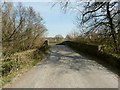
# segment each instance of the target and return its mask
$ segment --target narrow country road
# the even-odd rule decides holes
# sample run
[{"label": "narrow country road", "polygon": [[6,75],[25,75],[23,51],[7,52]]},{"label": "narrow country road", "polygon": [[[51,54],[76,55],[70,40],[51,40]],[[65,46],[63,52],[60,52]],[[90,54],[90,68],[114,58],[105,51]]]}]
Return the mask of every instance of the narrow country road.
[{"label": "narrow country road", "polygon": [[40,63],[34,67],[29,71],[10,84],[4,87],[11,88],[118,88],[118,79],[117,75],[108,70],[104,67],[93,60],[89,59],[78,54],[72,50],[65,46],[61,45],[56,45],[51,47],[51,50],[49,54],[46,59],[41,62],[43,63]]}]

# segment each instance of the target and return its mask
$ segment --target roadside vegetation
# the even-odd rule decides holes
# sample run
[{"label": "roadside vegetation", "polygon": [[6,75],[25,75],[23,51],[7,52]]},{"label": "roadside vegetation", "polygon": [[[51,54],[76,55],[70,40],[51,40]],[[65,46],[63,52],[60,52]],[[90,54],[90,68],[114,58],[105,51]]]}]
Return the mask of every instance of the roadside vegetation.
[{"label": "roadside vegetation", "polygon": [[108,2],[109,1],[97,2],[85,2],[77,1],[77,0],[73,3],[68,0],[64,1],[63,2],[62,0],[57,3],[53,4],[56,5],[60,5],[62,10],[66,12],[65,13],[70,11],[76,13],[76,25],[79,32],[77,33],[73,31],[72,34],[68,34],[66,37],[71,40],[80,42],[84,42],[90,44],[99,45],[97,46],[101,45],[101,50],[102,50],[107,53],[111,54],[117,57],[119,57],[120,51],[120,12],[119,5],[120,7],[120,2],[112,2],[111,0]]},{"label": "roadside vegetation", "polygon": [[105,1],[101,2],[83,2],[77,1],[74,3],[73,3],[68,0],[63,2],[62,0],[57,3],[53,4],[56,5],[60,5],[62,10],[66,12],[65,13],[70,11],[76,13],[76,25],[78,30],[79,30],[78,32],[74,31],[67,35],[66,36],[66,41],[74,41],[82,43],[86,43],[92,45],[96,45],[98,46],[100,51],[110,54],[118,58],[120,57],[120,10],[119,8],[120,4],[119,2],[115,2],[109,1],[110,2]]},{"label": "roadside vegetation", "polygon": [[1,78],[2,82],[1,82],[3,86],[11,81],[14,77],[19,76],[23,73],[27,71],[32,67],[34,66],[44,58],[46,54],[47,53],[38,49],[30,49],[32,50],[28,50],[13,54],[10,54],[12,55],[6,58],[5,57],[3,62],[2,60],[2,76]]},{"label": "roadside vegetation", "polygon": [[31,67],[35,65],[41,60],[42,60],[48,49],[43,46],[43,44],[45,40],[45,34],[47,30],[44,24],[44,21],[40,14],[35,11],[31,6],[27,7],[23,6],[22,3],[15,4],[10,2],[6,2],[2,3],[0,10],[2,13],[2,61],[1,59],[2,65],[1,64],[2,68],[1,70],[2,74],[1,81],[2,79],[2,85],[4,85],[12,80],[12,78],[22,71],[26,71]]},{"label": "roadside vegetation", "polygon": [[73,3],[68,0],[67,0],[63,2],[62,0],[58,2],[60,3],[56,3],[53,5],[60,5],[62,10],[66,12],[65,13],[70,11],[76,13],[76,23],[77,29],[80,31],[74,31],[68,34],[65,39],[67,41],[63,43],[78,51],[79,52],[83,52],[101,59],[102,61],[114,66],[117,67],[118,71],[120,68],[120,10],[119,5],[120,7],[120,2],[113,2],[110,0],[111,1],[95,2],[81,2],[76,0],[75,3]]},{"label": "roadside vegetation", "polygon": [[64,37],[61,35],[59,34],[54,37],[47,37],[48,40],[50,45],[54,45],[60,43],[64,41]]},{"label": "roadside vegetation", "polygon": [[92,45],[85,43],[78,42],[74,41],[65,41],[62,43],[60,44],[66,45],[78,53],[84,55],[88,56],[86,57],[95,58],[92,60],[95,60],[99,63],[106,67],[114,72],[119,75],[120,71],[119,72],[120,66],[120,58],[117,57],[112,55],[105,52],[100,51],[98,50],[98,46],[96,45]]}]

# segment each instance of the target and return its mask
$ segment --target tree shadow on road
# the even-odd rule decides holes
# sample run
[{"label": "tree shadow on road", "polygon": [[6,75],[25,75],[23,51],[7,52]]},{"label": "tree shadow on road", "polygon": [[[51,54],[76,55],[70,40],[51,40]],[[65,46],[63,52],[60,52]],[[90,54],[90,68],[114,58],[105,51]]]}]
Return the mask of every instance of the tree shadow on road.
[{"label": "tree shadow on road", "polygon": [[57,66],[61,65],[68,66],[69,69],[79,71],[82,69],[91,70],[91,67],[94,67],[99,69],[103,69],[105,67],[101,67],[103,66],[97,63],[93,60],[92,59],[88,59],[88,58],[81,55],[75,52],[69,48],[66,47],[62,45],[57,45],[52,47],[51,48],[51,49],[47,57],[42,64],[43,65],[47,64],[51,64],[54,68]]}]

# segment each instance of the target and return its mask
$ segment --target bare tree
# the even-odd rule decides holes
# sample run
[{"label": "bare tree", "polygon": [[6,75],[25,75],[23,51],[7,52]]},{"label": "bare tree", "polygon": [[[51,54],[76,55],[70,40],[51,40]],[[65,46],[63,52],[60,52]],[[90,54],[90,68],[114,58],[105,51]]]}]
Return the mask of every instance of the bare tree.
[{"label": "bare tree", "polygon": [[62,35],[59,34],[55,36],[55,40],[56,42],[60,42],[64,40],[62,39],[64,39]]},{"label": "bare tree", "polygon": [[43,43],[44,34],[47,30],[44,24],[43,19],[40,15],[39,13],[35,12],[35,10],[31,7],[24,7],[20,2],[16,7],[11,3],[4,3],[4,4],[1,10],[2,12],[2,20],[3,18],[2,25],[3,26],[2,28],[3,38],[2,36],[3,45],[3,49],[4,53],[9,53],[9,51],[12,52],[20,51],[29,49],[33,48],[38,47]]},{"label": "bare tree", "polygon": [[[120,26],[120,24],[117,22],[115,21],[119,21],[118,20],[117,16],[119,15],[120,11],[118,10],[119,2],[113,2],[110,0],[111,1],[106,2],[108,1],[98,2],[84,2],[76,1],[76,5],[75,3],[74,6],[70,6],[74,9],[77,9],[73,11],[78,12],[77,22],[78,26],[78,28],[83,28],[79,30],[83,30],[84,32],[85,33],[93,33],[100,36],[101,34],[103,38],[102,38],[105,42],[105,40],[109,40],[109,43],[110,41],[112,47],[113,47],[115,52],[118,53],[119,51],[119,47],[118,38],[117,38],[118,36],[117,31],[120,31],[115,27]],[[60,3],[60,5],[65,8],[68,7],[71,7],[69,6],[73,4],[70,4],[70,1],[67,1]],[[106,44],[108,43],[103,42]],[[87,34],[85,34],[83,34],[85,35]]]}]

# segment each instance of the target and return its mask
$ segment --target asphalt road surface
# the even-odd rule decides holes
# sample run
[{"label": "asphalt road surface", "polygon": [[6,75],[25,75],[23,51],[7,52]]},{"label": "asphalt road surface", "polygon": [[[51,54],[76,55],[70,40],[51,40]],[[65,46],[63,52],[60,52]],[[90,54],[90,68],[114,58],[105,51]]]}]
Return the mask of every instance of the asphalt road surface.
[{"label": "asphalt road surface", "polygon": [[5,87],[10,88],[118,88],[118,76],[93,60],[90,59],[79,54],[75,52],[69,48],[65,46],[61,45],[56,45],[51,47],[51,50],[49,54],[46,58],[46,59],[39,63],[29,71],[18,78]]}]

